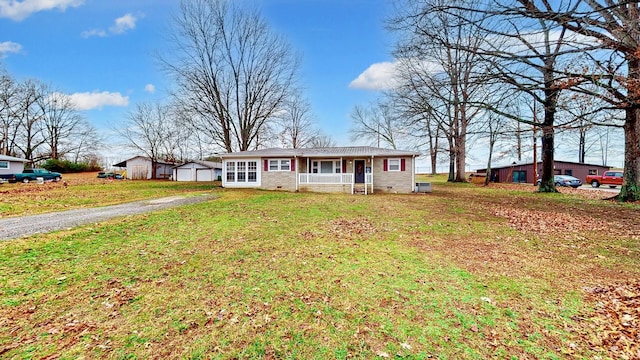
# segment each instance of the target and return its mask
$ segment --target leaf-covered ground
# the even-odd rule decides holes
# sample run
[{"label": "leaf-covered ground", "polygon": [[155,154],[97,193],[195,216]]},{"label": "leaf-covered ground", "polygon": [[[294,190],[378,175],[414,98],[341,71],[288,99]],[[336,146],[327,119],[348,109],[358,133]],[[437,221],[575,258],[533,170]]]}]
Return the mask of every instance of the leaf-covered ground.
[{"label": "leaf-covered ground", "polygon": [[[435,181],[432,194],[359,196],[328,194],[292,193],[208,188],[220,197],[207,203],[110,221],[39,237],[0,243],[0,358],[321,358],[430,358],[453,359],[503,358],[533,359],[546,358],[638,359],[640,252],[637,204],[624,205],[603,199],[603,193],[579,189],[561,189],[561,194],[536,194],[534,186],[449,184]],[[107,187],[112,198],[126,197],[131,190],[150,194],[168,186],[164,182],[114,185],[89,179],[46,194],[46,187],[14,187],[18,189],[31,189],[64,202],[64,195],[80,199]],[[170,184],[172,192],[193,191],[195,184]],[[32,203],[34,195],[25,191],[24,203]],[[19,195],[13,193],[13,201],[20,203]]]}]

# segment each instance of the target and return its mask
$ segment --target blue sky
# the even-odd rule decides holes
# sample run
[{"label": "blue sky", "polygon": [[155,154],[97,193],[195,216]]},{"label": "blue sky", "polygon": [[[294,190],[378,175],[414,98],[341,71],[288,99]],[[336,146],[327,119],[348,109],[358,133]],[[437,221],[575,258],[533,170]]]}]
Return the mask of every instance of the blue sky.
[{"label": "blue sky", "polygon": [[[20,80],[35,78],[73,96],[87,120],[106,134],[125,119],[127,114],[139,102],[164,98],[170,82],[157,64],[153,53],[168,48],[166,39],[172,14],[178,10],[179,0],[0,0],[0,61],[10,74]],[[376,98],[392,61],[391,51],[393,44],[391,36],[384,28],[384,21],[391,14],[392,6],[388,0],[255,0],[275,32],[282,33],[302,56],[301,81],[319,127],[340,145],[349,145],[350,112],[355,104],[367,104]]]}]

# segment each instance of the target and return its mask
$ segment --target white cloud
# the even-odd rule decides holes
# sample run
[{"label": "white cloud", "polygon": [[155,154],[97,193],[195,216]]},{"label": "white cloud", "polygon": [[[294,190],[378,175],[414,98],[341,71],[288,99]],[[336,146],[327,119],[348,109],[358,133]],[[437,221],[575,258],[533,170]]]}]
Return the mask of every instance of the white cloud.
[{"label": "white cloud", "polygon": [[93,36],[104,37],[111,35],[116,35],[123,34],[129,30],[135,29],[138,18],[130,13],[128,13],[114,20],[114,24],[107,30],[101,29],[95,29],[84,31],[82,32],[81,37],[88,38]]},{"label": "white cloud", "polygon": [[3,58],[7,56],[7,54],[12,53],[19,53],[22,49],[22,45],[19,44],[14,42],[6,41],[8,42],[4,42],[0,43],[0,58]]},{"label": "white cloud", "polygon": [[401,68],[407,68],[408,66],[414,70],[423,73],[437,73],[442,71],[442,66],[436,63],[422,60],[405,58],[391,62],[374,63],[348,85],[353,89],[376,90],[386,90],[391,89],[399,85],[398,74]]},{"label": "white cloud", "polygon": [[106,37],[107,35],[106,31],[97,29],[94,29],[92,30],[83,31],[80,35],[84,38],[88,38],[94,36],[102,37]]},{"label": "white cloud", "polygon": [[145,89],[145,91],[153,94],[154,92],[155,94],[155,86],[152,84],[147,84],[144,89]]},{"label": "white cloud", "polygon": [[374,63],[349,84],[349,87],[353,89],[379,90],[383,90],[392,88],[396,82],[395,77],[397,66],[397,62],[384,62],[380,63]]},{"label": "white cloud", "polygon": [[86,110],[99,109],[105,106],[113,106],[126,107],[129,103],[129,97],[116,92],[110,92],[106,91],[100,92],[95,91],[91,93],[87,92],[70,94],[71,101],[75,104],[78,110]]},{"label": "white cloud", "polygon": [[125,15],[115,20],[115,24],[108,30],[114,34],[120,34],[135,28],[136,24],[137,18],[130,14],[125,14]]},{"label": "white cloud", "polygon": [[15,0],[0,0],[0,17],[5,18],[9,18],[16,21],[20,21],[37,12],[58,9],[64,11],[68,7],[77,7],[83,5],[84,0],[25,0],[21,1]]}]

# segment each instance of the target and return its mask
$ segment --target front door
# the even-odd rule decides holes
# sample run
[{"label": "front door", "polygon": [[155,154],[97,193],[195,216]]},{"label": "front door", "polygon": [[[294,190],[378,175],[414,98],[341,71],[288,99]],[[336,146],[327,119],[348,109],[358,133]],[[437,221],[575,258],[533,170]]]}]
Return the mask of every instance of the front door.
[{"label": "front door", "polygon": [[365,161],[363,160],[355,160],[354,163],[354,171],[355,183],[360,184],[366,183],[365,182]]}]

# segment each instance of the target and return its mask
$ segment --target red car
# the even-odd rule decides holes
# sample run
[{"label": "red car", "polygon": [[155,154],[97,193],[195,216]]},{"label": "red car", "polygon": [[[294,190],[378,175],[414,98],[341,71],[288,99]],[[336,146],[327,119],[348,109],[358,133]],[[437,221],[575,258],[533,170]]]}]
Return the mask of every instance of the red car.
[{"label": "red car", "polygon": [[612,188],[614,188],[617,186],[621,186],[623,181],[623,171],[616,170],[614,171],[606,171],[601,175],[588,175],[586,179],[586,183],[590,183],[595,189],[601,185],[607,185]]}]

